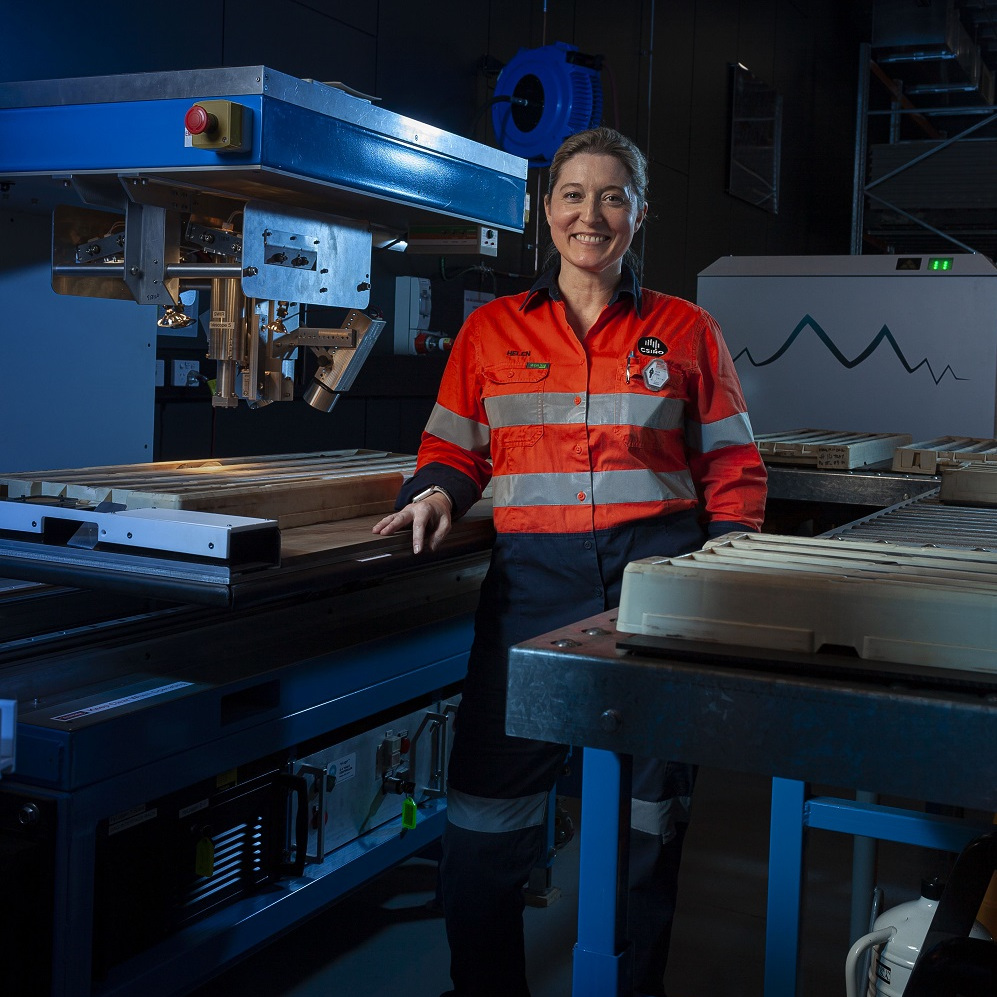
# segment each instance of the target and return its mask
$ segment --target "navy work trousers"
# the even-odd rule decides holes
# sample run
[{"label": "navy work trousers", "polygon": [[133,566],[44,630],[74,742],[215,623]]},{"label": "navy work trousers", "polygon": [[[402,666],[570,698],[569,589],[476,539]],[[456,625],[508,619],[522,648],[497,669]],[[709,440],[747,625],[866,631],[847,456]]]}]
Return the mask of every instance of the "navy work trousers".
[{"label": "navy work trousers", "polygon": [[[499,535],[482,589],[467,677],[458,714],[449,770],[448,823],[443,842],[442,887],[453,979],[458,997],[530,997],[525,970],[522,890],[532,867],[545,858],[545,806],[568,753],[565,746],[506,736],[505,717],[508,647],[618,606],[624,566],[630,561],[649,556],[672,556],[699,548],[705,538],[693,514],[684,514],[588,534]],[[678,868],[694,774],[689,766],[635,759],[633,796],[644,801],[644,830],[631,832],[631,937],[635,944],[635,982],[651,994],[663,993],[661,982],[675,902]],[[663,815],[660,829],[653,826],[657,811]]]}]

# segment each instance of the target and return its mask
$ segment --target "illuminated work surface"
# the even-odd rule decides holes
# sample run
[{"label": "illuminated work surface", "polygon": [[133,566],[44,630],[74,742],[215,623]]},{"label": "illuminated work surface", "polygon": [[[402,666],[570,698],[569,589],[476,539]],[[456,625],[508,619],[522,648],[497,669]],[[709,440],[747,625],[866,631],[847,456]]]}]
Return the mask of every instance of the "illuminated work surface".
[{"label": "illuminated work surface", "polygon": [[168,559],[151,552],[147,555],[27,543],[19,539],[0,539],[0,577],[105,590],[193,604],[236,608],[353,583],[364,583],[397,572],[414,570],[443,559],[489,551],[494,536],[490,499],[479,502],[454,527],[441,551],[413,556],[410,530],[382,538],[371,532],[382,513],[293,528],[280,532],[280,564],[232,565]]}]

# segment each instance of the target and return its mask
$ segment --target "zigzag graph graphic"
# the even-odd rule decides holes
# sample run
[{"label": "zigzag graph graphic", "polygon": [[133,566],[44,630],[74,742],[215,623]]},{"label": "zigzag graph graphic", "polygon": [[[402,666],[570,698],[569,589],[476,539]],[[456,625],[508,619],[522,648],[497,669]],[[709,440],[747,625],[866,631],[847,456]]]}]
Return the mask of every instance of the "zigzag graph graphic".
[{"label": "zigzag graph graphic", "polygon": [[857,367],[872,355],[885,340],[902,364],[908,374],[913,374],[922,367],[926,367],[936,386],[947,375],[957,381],[970,380],[965,377],[959,377],[948,364],[937,376],[926,357],[913,366],[908,361],[888,326],[884,324],[881,330],[861,353],[851,360],[846,357],[823,329],[810,315],[806,314],[786,340],[772,355],[763,360],[755,360],[747,347],[743,349],[733,358],[735,362],[744,356],[753,367],[762,367],[774,363],[784,355],[805,329],[811,329],[832,355],[844,368],[851,369]]}]

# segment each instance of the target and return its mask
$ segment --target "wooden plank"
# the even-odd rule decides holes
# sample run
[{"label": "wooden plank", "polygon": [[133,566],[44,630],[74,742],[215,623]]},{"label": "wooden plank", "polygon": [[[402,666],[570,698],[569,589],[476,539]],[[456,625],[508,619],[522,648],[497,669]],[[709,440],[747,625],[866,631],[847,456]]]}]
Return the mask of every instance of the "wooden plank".
[{"label": "wooden plank", "polygon": [[13,473],[2,476],[0,480],[18,481],[99,482],[118,482],[123,478],[130,481],[159,480],[172,476],[197,478],[203,475],[217,475],[228,477],[252,474],[282,475],[310,471],[327,471],[343,468],[405,463],[414,461],[414,457],[377,451],[348,451],[340,453],[294,455],[294,460],[286,458],[208,460],[189,462],[166,462],[155,464],[125,465]]},{"label": "wooden plank", "polygon": [[[397,551],[398,547],[410,548],[412,532],[408,531],[383,537],[372,533],[372,528],[381,518],[380,514],[359,516],[349,519],[317,523],[282,531],[282,557],[299,565],[313,557],[322,557],[328,550],[347,551],[354,548],[359,556],[373,558],[384,552]],[[479,501],[454,526],[448,539],[452,543],[479,536],[487,539],[482,549],[490,543],[494,535],[491,502]]]},{"label": "wooden plank", "polygon": [[15,482],[94,483],[119,480],[122,476],[134,481],[147,474],[159,478],[171,471],[179,472],[180,476],[212,473],[222,469],[228,474],[254,470],[280,474],[287,470],[323,466],[349,466],[353,464],[367,464],[379,460],[415,460],[411,457],[382,451],[346,450],[231,458],[217,458],[122,465],[108,465],[79,468],[56,469],[0,474],[0,482]]},{"label": "wooden plank", "polygon": [[347,518],[363,514],[390,511],[405,477],[400,472],[365,473],[350,477],[302,481],[265,483],[249,489],[204,489],[192,494],[180,495],[129,492],[127,496],[115,492],[112,500],[126,499],[127,508],[164,507],[170,499],[176,499],[179,504],[172,507],[222,514],[243,515],[277,520],[282,528]]},{"label": "wooden plank", "polygon": [[133,479],[123,475],[113,479],[70,484],[64,488],[68,497],[87,499],[93,496],[99,501],[114,495],[113,500],[127,502],[129,494],[157,494],[166,503],[168,494],[179,500],[173,507],[182,508],[184,496],[190,495],[194,501],[205,489],[235,491],[278,482],[288,484],[298,481],[317,481],[393,471],[406,475],[413,473],[415,468],[415,458],[407,457],[373,463],[356,462],[343,465],[316,464],[309,469],[278,471],[270,473],[257,469],[250,471],[225,471],[219,474],[207,473],[184,476],[168,473],[161,476],[145,474]]},{"label": "wooden plank", "polygon": [[320,460],[283,465],[278,464],[270,465],[263,464],[222,466],[208,463],[178,469],[144,470],[129,472],[126,468],[108,473],[101,468],[62,472],[38,472],[29,476],[8,477],[11,482],[24,481],[36,484],[40,482],[54,482],[64,487],[76,484],[94,487],[105,484],[109,486],[125,484],[137,486],[144,482],[198,482],[208,478],[224,481],[235,481],[256,478],[271,480],[276,477],[283,478],[292,475],[319,475],[358,468],[381,467],[404,467],[414,463],[414,458],[400,455],[392,455],[375,459],[352,458],[344,460]]},{"label": "wooden plank", "polygon": [[83,475],[96,472],[137,472],[188,468],[193,469],[203,466],[276,465],[327,458],[333,460],[361,456],[377,457],[396,456],[385,451],[374,451],[355,448],[340,450],[307,452],[220,458],[197,458],[172,461],[111,465],[98,465],[80,468],[47,469],[27,472],[8,472],[1,477],[28,478],[36,476],[50,476]]}]

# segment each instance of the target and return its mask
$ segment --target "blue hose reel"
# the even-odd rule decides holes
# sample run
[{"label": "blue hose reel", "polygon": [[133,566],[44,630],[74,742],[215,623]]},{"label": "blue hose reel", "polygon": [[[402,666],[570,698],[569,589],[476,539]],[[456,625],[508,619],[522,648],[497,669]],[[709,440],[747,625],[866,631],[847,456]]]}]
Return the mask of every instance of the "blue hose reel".
[{"label": "blue hose reel", "polygon": [[576,47],[562,42],[534,49],[521,49],[503,69],[496,83],[492,113],[492,122],[497,141],[503,150],[529,160],[531,166],[548,166],[560,143],[571,134],[600,125],[602,117],[601,57],[582,55]]}]

